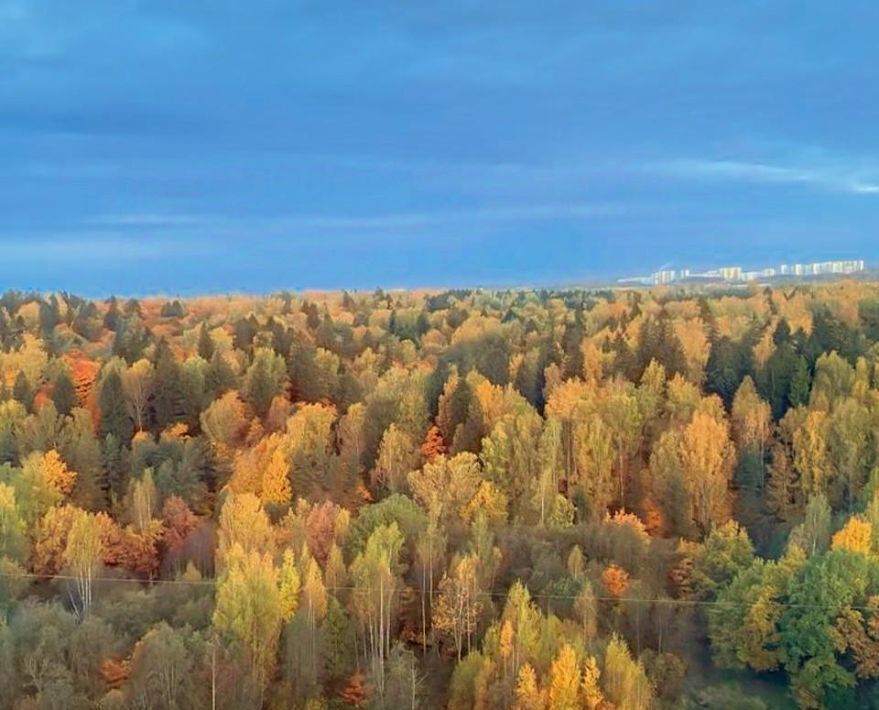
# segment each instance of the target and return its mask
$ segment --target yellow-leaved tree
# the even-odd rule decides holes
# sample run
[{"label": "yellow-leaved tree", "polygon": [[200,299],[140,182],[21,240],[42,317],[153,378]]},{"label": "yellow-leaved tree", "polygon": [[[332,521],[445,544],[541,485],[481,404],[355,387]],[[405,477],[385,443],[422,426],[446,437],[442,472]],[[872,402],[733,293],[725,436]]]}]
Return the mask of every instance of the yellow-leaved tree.
[{"label": "yellow-leaved tree", "polygon": [[581,676],[578,658],[575,649],[569,644],[564,644],[559,651],[551,666],[549,675],[548,706],[550,710],[577,710],[581,707],[579,695],[581,680]]},{"label": "yellow-leaved tree", "polygon": [[847,522],[844,527],[832,536],[831,548],[835,550],[840,549],[865,554],[870,553],[872,545],[872,526],[870,522],[859,516],[853,516]]},{"label": "yellow-leaved tree", "polygon": [[237,541],[227,553],[225,569],[218,581],[213,623],[215,629],[232,640],[240,643],[247,653],[251,675],[256,687],[263,691],[275,667],[277,648],[284,613],[278,581],[278,573],[273,564],[270,555],[261,553],[257,550],[246,551]]}]

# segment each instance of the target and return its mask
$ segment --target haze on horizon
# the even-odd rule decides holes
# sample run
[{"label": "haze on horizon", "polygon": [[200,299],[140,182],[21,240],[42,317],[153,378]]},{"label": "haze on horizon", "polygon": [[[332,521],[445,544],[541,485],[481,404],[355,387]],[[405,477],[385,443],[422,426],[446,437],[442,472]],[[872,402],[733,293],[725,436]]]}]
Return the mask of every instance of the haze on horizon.
[{"label": "haze on horizon", "polygon": [[872,4],[676,4],[675,9],[631,3],[446,3],[441,6],[392,3],[313,5],[298,2],[188,3],[93,0],[0,0],[0,279],[4,288],[75,291],[89,295],[124,293],[268,292],[276,289],[562,283],[648,272],[663,266],[702,267],[855,258],[876,262],[879,219],[879,96],[872,89],[879,52],[874,35],[879,8]]}]

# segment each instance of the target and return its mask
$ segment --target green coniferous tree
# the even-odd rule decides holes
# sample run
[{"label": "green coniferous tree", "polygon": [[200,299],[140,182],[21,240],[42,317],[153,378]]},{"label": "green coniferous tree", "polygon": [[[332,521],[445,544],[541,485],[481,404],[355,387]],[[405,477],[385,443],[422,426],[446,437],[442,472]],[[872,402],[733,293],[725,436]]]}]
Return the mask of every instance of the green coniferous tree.
[{"label": "green coniferous tree", "polygon": [[98,431],[103,438],[112,433],[121,442],[127,444],[132,438],[134,431],[134,426],[130,416],[121,377],[117,371],[111,371],[104,380],[100,389],[99,402],[100,415]]},{"label": "green coniferous tree", "polygon": [[200,328],[197,346],[197,350],[200,357],[207,361],[212,359],[215,349],[215,345],[211,337],[206,324],[203,322]]},{"label": "green coniferous tree", "polygon": [[72,380],[66,371],[62,371],[56,378],[54,384],[52,394],[52,399],[59,414],[63,416],[67,416],[77,404],[75,389]]}]

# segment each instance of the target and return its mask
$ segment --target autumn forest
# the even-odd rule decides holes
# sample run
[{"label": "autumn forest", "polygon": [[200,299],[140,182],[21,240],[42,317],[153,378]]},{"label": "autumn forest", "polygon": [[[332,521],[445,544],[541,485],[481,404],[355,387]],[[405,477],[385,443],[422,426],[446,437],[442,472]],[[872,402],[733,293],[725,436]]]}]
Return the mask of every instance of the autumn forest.
[{"label": "autumn forest", "polygon": [[90,300],[67,294],[5,293],[0,306],[0,709],[376,708],[565,710],[693,708],[879,708],[879,283],[840,281],[733,289],[391,291]]}]

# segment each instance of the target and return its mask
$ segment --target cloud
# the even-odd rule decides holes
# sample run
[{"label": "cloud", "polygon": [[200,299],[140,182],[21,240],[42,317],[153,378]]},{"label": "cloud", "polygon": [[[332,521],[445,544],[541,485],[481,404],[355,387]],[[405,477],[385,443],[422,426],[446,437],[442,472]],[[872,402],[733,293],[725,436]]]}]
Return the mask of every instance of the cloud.
[{"label": "cloud", "polygon": [[686,159],[667,162],[652,166],[659,172],[681,178],[703,178],[760,184],[798,184],[809,185],[829,190],[845,192],[853,194],[879,194],[879,182],[867,178],[855,171],[830,167],[793,167],[754,162],[723,160]]},{"label": "cloud", "polygon": [[150,260],[164,258],[172,252],[177,256],[194,256],[204,254],[209,248],[208,244],[190,241],[183,244],[174,239],[158,238],[134,238],[130,236],[97,232],[71,232],[19,236],[8,234],[0,237],[0,242],[5,257],[3,267],[8,270],[24,264],[51,262],[70,263],[111,263],[129,260]]},{"label": "cloud", "polygon": [[83,224],[98,228],[132,229],[176,228],[191,231],[207,227],[211,232],[231,230],[261,230],[320,231],[375,230],[477,225],[481,226],[520,221],[547,221],[611,216],[631,211],[633,206],[611,203],[569,203],[565,204],[546,204],[388,213],[373,215],[343,215],[287,214],[249,217],[202,214],[158,213],[105,214],[84,218]]},{"label": "cloud", "polygon": [[551,204],[467,209],[459,210],[443,210],[416,212],[403,212],[369,216],[293,216],[273,220],[276,226],[286,226],[296,228],[355,229],[384,228],[400,228],[426,226],[441,226],[449,224],[493,224],[511,221],[528,220],[550,220],[606,216],[623,212],[623,206],[603,203],[583,203],[579,204]]},{"label": "cloud", "polygon": [[210,215],[191,214],[133,213],[131,214],[108,214],[87,218],[84,223],[96,226],[121,227],[145,227],[198,226],[220,223],[220,218]]}]

